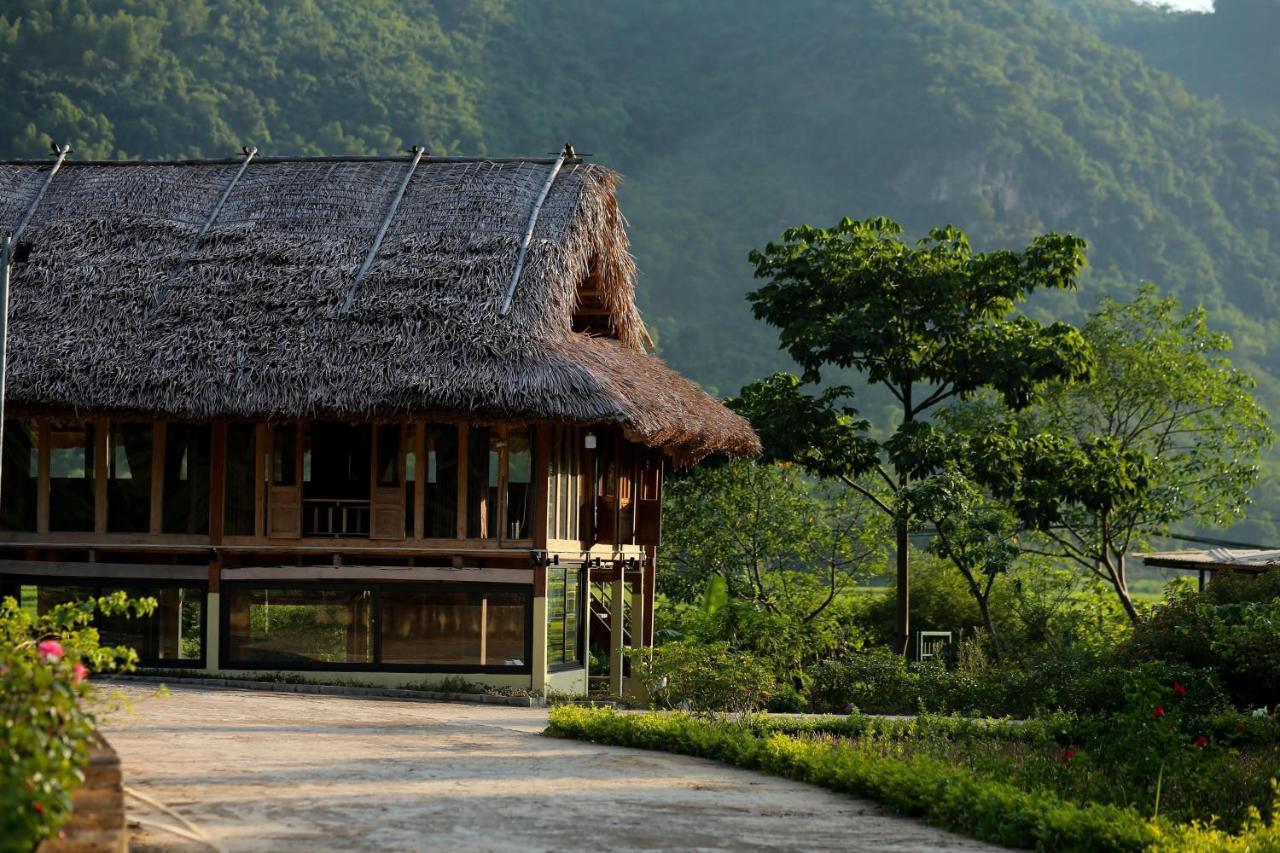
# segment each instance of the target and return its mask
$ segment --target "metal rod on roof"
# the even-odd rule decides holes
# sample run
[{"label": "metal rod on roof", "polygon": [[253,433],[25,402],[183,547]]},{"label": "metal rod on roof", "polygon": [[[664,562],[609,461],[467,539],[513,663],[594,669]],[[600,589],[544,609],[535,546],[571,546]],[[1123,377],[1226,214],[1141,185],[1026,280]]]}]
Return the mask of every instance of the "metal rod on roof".
[{"label": "metal rod on roof", "polygon": [[190,240],[178,262],[171,271],[166,280],[157,290],[153,301],[157,307],[161,304],[173,282],[185,267],[200,242],[217,219],[232,191],[239,181],[258,152],[257,147],[245,146],[242,150],[244,158],[235,174],[225,188],[214,208],[205,221],[199,232]]},{"label": "metal rod on roof", "polygon": [[30,223],[38,206],[46,192],[54,177],[58,172],[72,149],[70,145],[59,146],[55,144],[52,149],[56,155],[56,159],[42,186],[29,206],[23,218],[12,235],[12,239],[15,245]]},{"label": "metal rod on roof", "polygon": [[577,156],[571,144],[566,143],[550,170],[549,174],[533,206],[518,253],[514,270],[508,286],[504,302],[499,316],[506,316],[511,309],[513,298],[523,270],[527,254],[539,216],[542,207],[556,178],[566,159]]},{"label": "metal rod on roof", "polygon": [[420,161],[426,154],[425,146],[415,146],[411,150],[413,154],[410,164],[394,197],[362,265],[349,288],[347,295],[341,310],[342,315],[348,313],[352,307],[359,285],[373,264],[389,226],[406,192],[411,179]]}]

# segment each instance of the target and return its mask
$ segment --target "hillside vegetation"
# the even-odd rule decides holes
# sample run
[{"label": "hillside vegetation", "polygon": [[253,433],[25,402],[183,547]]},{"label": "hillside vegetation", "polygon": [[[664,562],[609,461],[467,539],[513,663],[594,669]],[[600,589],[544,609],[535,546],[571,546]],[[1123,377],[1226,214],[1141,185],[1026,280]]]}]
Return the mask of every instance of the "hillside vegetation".
[{"label": "hillside vegetation", "polygon": [[[0,100],[9,119],[0,130],[0,157],[43,157],[50,140],[72,142],[79,157],[222,156],[249,142],[270,153],[394,152],[420,142],[436,153],[544,154],[567,140],[628,176],[623,199],[643,277],[641,299],[667,360],[722,394],[787,363],[769,329],[751,319],[743,294],[753,285],[745,254],[799,221],[828,226],[843,216],[891,216],[917,232],[949,221],[987,245],[1019,245],[1049,229],[1077,233],[1089,240],[1092,266],[1081,295],[1040,302],[1037,311],[1076,319],[1103,294],[1123,297],[1150,279],[1190,303],[1203,302],[1237,343],[1236,362],[1260,375],[1264,400],[1280,403],[1280,354],[1269,331],[1280,316],[1280,97],[1274,86],[1280,22],[1273,0],[1220,0],[1218,15],[1177,15],[1116,0],[803,0],[656,0],[642,4],[611,0],[410,0],[218,0],[28,0],[0,3]],[[874,397],[861,405],[873,421],[881,418]]]}]

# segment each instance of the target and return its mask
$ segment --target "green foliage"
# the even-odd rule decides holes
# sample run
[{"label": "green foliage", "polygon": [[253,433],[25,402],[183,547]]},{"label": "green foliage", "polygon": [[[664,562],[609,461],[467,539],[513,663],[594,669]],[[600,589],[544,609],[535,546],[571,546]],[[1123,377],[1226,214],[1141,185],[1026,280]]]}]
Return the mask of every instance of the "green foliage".
[{"label": "green foliage", "polygon": [[1178,522],[1224,527],[1243,515],[1258,474],[1260,455],[1274,440],[1267,413],[1253,397],[1254,381],[1229,360],[1230,338],[1209,328],[1203,307],[1183,313],[1177,301],[1148,286],[1126,305],[1106,299],[1083,329],[1094,358],[1096,375],[1089,382],[1051,383],[1032,405],[1013,416],[986,402],[952,414],[951,424],[967,432],[977,475],[1025,524],[1041,533],[1038,549],[1063,558],[1113,585],[1127,611],[1136,620],[1124,560],[1129,551],[1145,546]]},{"label": "green foliage", "polygon": [[706,642],[691,641],[667,643],[637,658],[642,681],[651,700],[660,708],[677,708],[699,712],[720,711],[734,713],[744,713],[762,708],[776,691],[776,684],[768,665],[749,653],[738,651],[725,642]]},{"label": "green foliage", "polygon": [[1061,850],[1142,850],[1159,837],[1157,829],[1130,810],[1099,804],[1076,805],[1040,791],[1027,791],[923,755],[909,758],[877,754],[849,741],[803,739],[777,734],[758,736],[748,726],[693,718],[682,715],[620,715],[606,709],[566,707],[552,709],[546,734],[645,749],[656,749],[711,758],[881,801],[902,814],[917,816],[987,841],[1014,846]]},{"label": "green foliage", "polygon": [[0,698],[0,850],[26,850],[55,833],[70,811],[72,790],[83,781],[83,770],[95,729],[94,717],[83,705],[89,690],[88,673],[132,669],[138,660],[132,649],[99,646],[98,631],[90,625],[95,614],[147,616],[156,608],[154,599],[129,600],[122,591],[101,598],[59,605],[40,617],[24,609],[11,597],[0,600],[0,670],[4,686]]},{"label": "green foliage", "polygon": [[1245,707],[1274,705],[1280,695],[1280,648],[1276,647],[1277,627],[1280,623],[1280,567],[1257,577],[1226,574],[1215,577],[1203,593],[1188,589],[1155,609],[1136,627],[1129,653],[1137,660],[1160,660],[1204,668],[1217,674],[1237,704]]},{"label": "green foliage", "polygon": [[850,623],[858,603],[857,587],[884,564],[887,521],[848,489],[809,477],[796,467],[741,461],[721,466],[704,466],[669,481],[664,510],[664,571],[658,574],[659,591],[684,605],[658,615],[667,636],[714,642],[724,640],[773,662],[778,680],[794,684],[802,679],[802,670],[816,659],[852,647],[861,635]]}]

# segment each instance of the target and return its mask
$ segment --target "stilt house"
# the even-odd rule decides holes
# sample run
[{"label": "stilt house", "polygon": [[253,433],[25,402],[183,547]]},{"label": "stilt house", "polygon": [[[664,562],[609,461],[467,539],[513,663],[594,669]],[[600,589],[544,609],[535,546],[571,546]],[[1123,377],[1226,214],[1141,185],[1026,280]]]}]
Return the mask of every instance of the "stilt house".
[{"label": "stilt house", "polygon": [[624,648],[650,643],[664,471],[716,454],[752,454],[759,446],[750,426],[652,355],[634,296],[634,269],[614,191],[618,176],[567,152],[557,159],[367,158],[259,158],[171,162],[0,163],[0,229],[13,236],[6,414],[0,487],[0,591],[40,607],[119,588],[160,601],[152,618],[104,622],[105,641],[133,644],[147,667],[246,672],[325,672],[377,683],[423,682],[454,674],[476,683],[583,693],[588,683],[589,642],[609,652],[614,692],[623,690]]}]

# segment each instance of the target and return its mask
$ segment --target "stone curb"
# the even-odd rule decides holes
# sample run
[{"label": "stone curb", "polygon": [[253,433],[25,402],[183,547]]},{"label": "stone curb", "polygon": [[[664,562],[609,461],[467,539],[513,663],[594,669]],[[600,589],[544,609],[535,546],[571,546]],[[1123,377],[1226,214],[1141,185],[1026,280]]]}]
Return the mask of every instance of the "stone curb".
[{"label": "stone curb", "polygon": [[472,693],[458,693],[389,688],[346,686],[305,683],[283,683],[220,678],[171,677],[151,675],[134,675],[120,674],[97,679],[98,683],[129,682],[160,683],[177,685],[290,693],[340,696],[356,698],[377,698],[440,702],[457,702],[527,708],[544,706],[542,700],[526,696],[506,696]]}]

